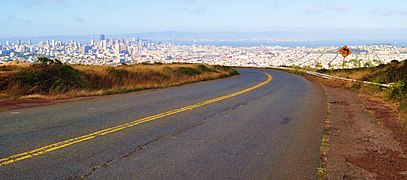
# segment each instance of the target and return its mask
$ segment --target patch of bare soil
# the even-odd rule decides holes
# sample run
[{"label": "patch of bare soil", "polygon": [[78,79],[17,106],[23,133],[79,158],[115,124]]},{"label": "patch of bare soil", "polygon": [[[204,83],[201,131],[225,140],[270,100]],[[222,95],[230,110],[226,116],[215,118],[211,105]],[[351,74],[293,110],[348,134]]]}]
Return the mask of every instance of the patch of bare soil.
[{"label": "patch of bare soil", "polygon": [[359,157],[351,157],[347,158],[347,162],[355,165],[356,166],[364,168],[368,171],[373,172],[377,175],[376,179],[381,179],[385,180],[392,179],[406,179],[407,167],[407,159],[404,157],[402,157],[400,152],[389,150],[384,150],[382,151],[370,151]]},{"label": "patch of bare soil", "polygon": [[35,99],[25,99],[23,100],[6,100],[0,101],[0,109],[4,110],[8,110],[21,108],[25,108],[30,107],[39,106],[43,104],[50,104],[51,102],[51,100]]},{"label": "patch of bare soil", "polygon": [[359,96],[355,93],[341,88],[327,87],[328,93],[331,97],[331,126],[330,149],[326,165],[328,174],[327,179],[407,179],[407,172],[406,139],[406,135],[398,119],[397,111],[392,107],[383,102],[368,96]]},{"label": "patch of bare soil", "polygon": [[80,101],[82,100],[96,98],[94,97],[76,97],[78,98],[74,98],[54,99],[27,99],[7,100],[0,100],[0,111],[4,111],[16,109],[27,108],[41,106],[49,105],[53,104],[62,103],[70,101]]},{"label": "patch of bare soil", "polygon": [[388,104],[382,100],[378,98],[372,97],[365,95],[360,95],[361,100],[362,100],[365,105],[367,110],[378,120],[378,122],[382,124],[388,128],[392,131],[394,135],[396,140],[399,142],[402,147],[404,152],[406,153],[407,151],[407,132],[403,125],[402,117],[397,113],[397,107]]}]

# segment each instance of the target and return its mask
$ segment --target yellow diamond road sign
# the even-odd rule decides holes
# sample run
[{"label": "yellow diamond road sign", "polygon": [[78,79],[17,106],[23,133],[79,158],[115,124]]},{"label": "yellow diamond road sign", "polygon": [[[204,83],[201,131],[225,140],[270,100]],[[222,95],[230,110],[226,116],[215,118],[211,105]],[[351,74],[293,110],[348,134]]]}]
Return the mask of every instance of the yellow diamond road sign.
[{"label": "yellow diamond road sign", "polygon": [[348,46],[345,45],[345,46],[340,49],[339,52],[339,53],[345,58],[352,53],[350,49],[349,50]]}]

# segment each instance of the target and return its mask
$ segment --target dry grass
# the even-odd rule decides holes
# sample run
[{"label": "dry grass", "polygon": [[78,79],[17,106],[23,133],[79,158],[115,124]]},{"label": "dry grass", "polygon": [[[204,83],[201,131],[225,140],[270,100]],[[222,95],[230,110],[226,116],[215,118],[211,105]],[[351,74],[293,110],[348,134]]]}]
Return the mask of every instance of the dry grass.
[{"label": "dry grass", "polygon": [[97,66],[75,65],[73,66],[59,65],[46,66],[38,64],[23,68],[12,66],[6,66],[0,69],[0,80],[3,80],[0,84],[0,93],[3,94],[2,99],[59,99],[72,97],[89,96],[125,93],[140,90],[156,88],[162,88],[215,79],[226,77],[238,74],[236,70],[227,67],[190,64],[172,64],[117,66],[118,67],[104,66]]},{"label": "dry grass", "polygon": [[360,80],[362,79],[370,73],[367,71],[357,71],[355,72],[349,72],[351,73],[345,72],[341,72],[333,73],[330,75],[341,77],[347,78]]},{"label": "dry grass", "polygon": [[0,67],[12,66],[21,67],[28,67],[32,65],[32,63],[27,62],[11,61],[9,62],[8,62],[4,64],[0,64]]}]

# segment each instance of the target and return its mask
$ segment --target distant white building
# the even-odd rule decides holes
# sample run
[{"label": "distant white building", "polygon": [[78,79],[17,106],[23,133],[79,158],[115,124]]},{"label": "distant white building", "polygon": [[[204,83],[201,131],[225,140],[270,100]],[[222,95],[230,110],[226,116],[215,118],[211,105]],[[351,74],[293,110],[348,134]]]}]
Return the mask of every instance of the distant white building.
[{"label": "distant white building", "polygon": [[114,59],[113,58],[113,63],[120,64],[122,64],[126,62],[124,57],[118,57]]}]

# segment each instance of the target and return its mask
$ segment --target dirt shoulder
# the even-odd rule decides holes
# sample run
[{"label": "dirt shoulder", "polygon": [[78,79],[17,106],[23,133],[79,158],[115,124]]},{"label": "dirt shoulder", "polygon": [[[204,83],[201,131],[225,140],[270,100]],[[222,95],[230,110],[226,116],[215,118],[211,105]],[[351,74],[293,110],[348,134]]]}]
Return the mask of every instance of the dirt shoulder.
[{"label": "dirt shoulder", "polygon": [[330,97],[331,115],[330,116],[329,151],[327,157],[326,166],[327,174],[326,179],[407,179],[407,133],[402,124],[402,120],[397,112],[397,108],[389,104],[382,99],[362,94],[358,94],[342,88],[339,83],[327,83],[314,77],[307,77],[310,79],[324,84]]},{"label": "dirt shoulder", "polygon": [[34,107],[41,106],[45,106],[55,104],[63,103],[67,102],[80,101],[84,100],[93,99],[101,97],[102,96],[91,96],[89,97],[77,97],[69,98],[69,97],[57,99],[26,99],[8,100],[8,99],[0,101],[0,111],[8,111],[18,109]]}]

